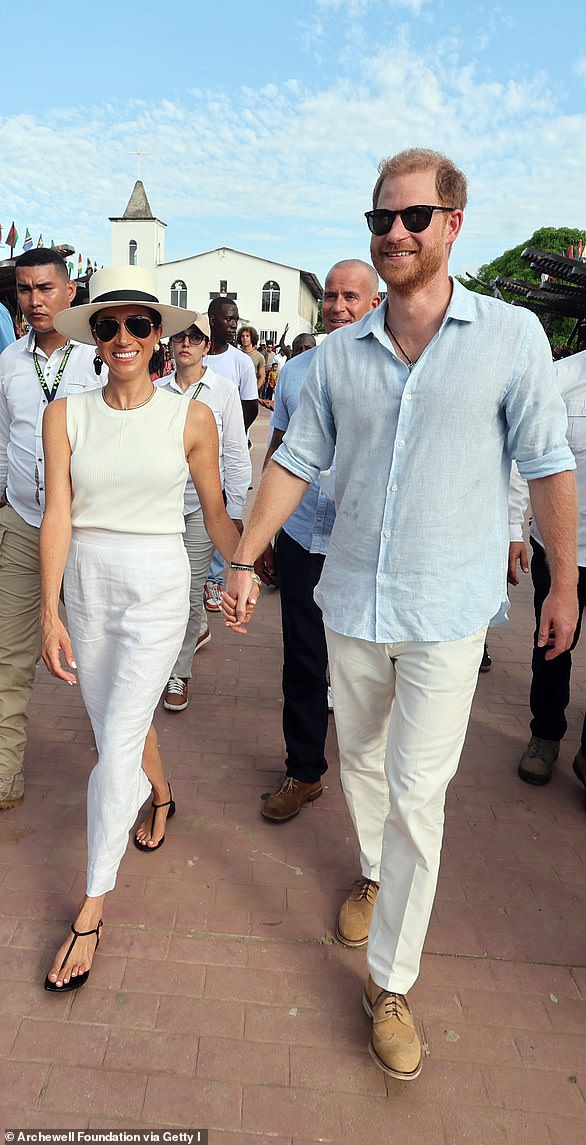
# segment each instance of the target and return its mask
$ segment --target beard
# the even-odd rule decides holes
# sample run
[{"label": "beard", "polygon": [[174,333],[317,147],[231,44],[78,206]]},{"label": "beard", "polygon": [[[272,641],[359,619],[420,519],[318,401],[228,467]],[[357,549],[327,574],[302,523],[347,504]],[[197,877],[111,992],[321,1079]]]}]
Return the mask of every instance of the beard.
[{"label": "beard", "polygon": [[[371,242],[371,258],[376,270],[386,284],[389,291],[398,295],[407,296],[420,290],[429,284],[443,268],[445,257],[445,245],[442,228],[442,235],[433,245],[416,247],[414,256],[395,262],[390,262],[386,255],[374,250]],[[389,254],[402,250],[411,250],[414,248],[406,248],[404,244],[389,244],[387,249]]]}]

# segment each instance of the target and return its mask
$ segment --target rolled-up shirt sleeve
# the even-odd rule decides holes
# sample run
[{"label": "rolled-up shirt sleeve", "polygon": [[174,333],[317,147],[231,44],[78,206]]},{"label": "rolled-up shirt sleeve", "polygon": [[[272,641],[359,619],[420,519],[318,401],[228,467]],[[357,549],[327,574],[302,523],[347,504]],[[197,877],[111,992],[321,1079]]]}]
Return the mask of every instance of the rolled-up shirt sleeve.
[{"label": "rolled-up shirt sleeve", "polygon": [[298,407],[293,414],[282,443],[273,455],[273,459],[296,476],[309,483],[317,479],[321,471],[329,469],[334,456],[336,440],[335,425],[324,370],[324,355],[318,350],[311,365],[301,391]]},{"label": "rolled-up shirt sleeve", "polygon": [[575,460],[566,439],[567,421],[566,407],[556,384],[549,343],[537,319],[533,317],[527,328],[518,356],[515,370],[504,401],[509,455],[516,460],[520,475],[526,480],[538,479],[562,471],[575,469]]}]

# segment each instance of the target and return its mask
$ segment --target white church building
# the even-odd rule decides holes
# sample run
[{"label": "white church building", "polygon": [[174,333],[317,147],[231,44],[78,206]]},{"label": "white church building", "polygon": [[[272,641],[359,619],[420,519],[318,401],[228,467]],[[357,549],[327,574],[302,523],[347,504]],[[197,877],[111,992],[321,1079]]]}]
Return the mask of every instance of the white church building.
[{"label": "white church building", "polygon": [[165,263],[165,238],[166,224],[153,216],[142,181],[137,180],[123,217],[111,217],[111,260],[114,265],[130,264],[152,269],[155,273],[158,297],[164,302],[206,312],[211,299],[218,296],[234,300],[237,305],[241,322],[256,327],[261,341],[278,341],[287,323],[289,327],[286,340],[289,345],[298,333],[313,332],[318,313],[318,303],[323,293],[320,282],[313,273],[226,247],[219,248]]}]

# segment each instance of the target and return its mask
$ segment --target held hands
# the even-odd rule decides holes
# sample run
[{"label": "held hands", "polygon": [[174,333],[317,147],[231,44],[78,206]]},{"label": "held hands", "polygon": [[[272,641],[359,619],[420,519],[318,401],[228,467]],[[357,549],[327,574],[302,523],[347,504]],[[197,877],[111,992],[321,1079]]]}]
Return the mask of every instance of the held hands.
[{"label": "held hands", "polygon": [[72,686],[77,683],[75,675],[63,668],[61,664],[60,655],[62,651],[67,664],[71,668],[77,668],[73,655],[73,651],[69,635],[63,623],[58,619],[47,621],[42,621],[41,627],[42,641],[42,658],[49,672],[54,676],[65,681]]},{"label": "held hands", "polygon": [[553,659],[571,648],[578,620],[578,611],[577,590],[575,585],[558,589],[551,589],[542,606],[537,646],[541,648],[545,647],[549,650],[545,654],[546,661]]},{"label": "held hands", "polygon": [[243,571],[231,570],[222,599],[222,609],[227,627],[238,633],[246,633],[248,624],[253,614],[254,608],[260,594],[260,585],[252,578],[258,574]]}]

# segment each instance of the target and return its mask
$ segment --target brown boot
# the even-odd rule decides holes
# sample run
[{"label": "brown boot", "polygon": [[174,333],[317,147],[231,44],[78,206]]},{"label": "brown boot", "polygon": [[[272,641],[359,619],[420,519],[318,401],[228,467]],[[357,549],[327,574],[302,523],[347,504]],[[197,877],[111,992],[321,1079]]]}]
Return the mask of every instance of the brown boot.
[{"label": "brown boot", "polygon": [[339,912],[336,932],[336,936],[341,943],[349,947],[359,947],[366,944],[375,900],[381,883],[362,878],[355,882],[352,892],[342,905]]},{"label": "brown boot", "polygon": [[377,1065],[388,1074],[401,1080],[412,1080],[418,1076],[422,1067],[422,1049],[420,1040],[405,996],[385,990],[375,984],[369,975],[363,995],[363,1006],[368,1015],[373,1018],[373,1030],[369,1050]]},{"label": "brown boot", "polygon": [[323,789],[320,781],[313,783],[305,783],[290,776],[286,776],[277,791],[267,797],[263,804],[262,816],[274,822],[284,822],[297,815],[306,802],[312,802],[322,794]]},{"label": "brown boot", "polygon": [[6,810],[14,808],[22,802],[24,798],[24,773],[21,771],[13,776],[0,778],[0,810]]},{"label": "brown boot", "polygon": [[528,745],[521,757],[518,767],[519,777],[526,782],[535,785],[545,785],[550,781],[555,763],[559,757],[560,742],[532,736]]}]

